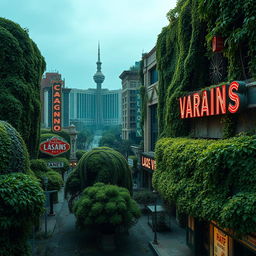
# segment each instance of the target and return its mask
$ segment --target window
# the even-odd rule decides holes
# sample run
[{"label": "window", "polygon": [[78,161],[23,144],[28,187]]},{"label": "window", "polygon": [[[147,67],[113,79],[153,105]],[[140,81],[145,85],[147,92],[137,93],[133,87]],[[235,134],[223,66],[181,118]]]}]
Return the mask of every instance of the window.
[{"label": "window", "polygon": [[158,73],[156,69],[156,66],[154,67],[153,68],[149,70],[149,75],[150,77],[149,76],[150,85],[156,83],[158,80]]}]

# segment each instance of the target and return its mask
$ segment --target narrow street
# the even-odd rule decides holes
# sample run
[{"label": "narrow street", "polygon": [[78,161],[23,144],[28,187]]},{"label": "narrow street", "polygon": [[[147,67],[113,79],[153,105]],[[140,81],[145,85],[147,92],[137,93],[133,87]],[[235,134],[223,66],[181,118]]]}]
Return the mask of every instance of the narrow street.
[{"label": "narrow street", "polygon": [[147,243],[152,240],[153,232],[148,233],[148,228],[143,221],[139,221],[134,227],[129,230],[129,235],[122,235],[116,238],[116,250],[107,252],[102,250],[100,246],[100,239],[94,234],[79,231],[75,226],[75,218],[73,214],[70,214],[67,206],[67,202],[65,201],[57,218],[57,222],[54,233],[49,239],[43,240],[38,240],[37,243],[36,256],[110,256],[154,256]]}]

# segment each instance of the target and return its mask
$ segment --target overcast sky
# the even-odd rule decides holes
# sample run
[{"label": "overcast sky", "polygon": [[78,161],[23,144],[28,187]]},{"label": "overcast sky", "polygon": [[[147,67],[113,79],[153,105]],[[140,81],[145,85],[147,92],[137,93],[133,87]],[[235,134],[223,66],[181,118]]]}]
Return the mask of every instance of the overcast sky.
[{"label": "overcast sky", "polygon": [[121,81],[118,76],[125,70],[129,69],[137,61],[141,59],[142,52],[148,52],[154,47],[158,35],[163,27],[169,24],[165,14],[176,5],[176,0],[42,0],[0,0],[0,16],[10,19],[29,29],[30,36],[38,46],[47,63],[47,71],[58,71],[65,78],[67,87],[87,89],[96,87],[92,77],[96,71],[97,51],[98,39],[100,42],[101,50],[102,71],[105,76],[105,80],[102,88],[117,89],[121,88]]}]

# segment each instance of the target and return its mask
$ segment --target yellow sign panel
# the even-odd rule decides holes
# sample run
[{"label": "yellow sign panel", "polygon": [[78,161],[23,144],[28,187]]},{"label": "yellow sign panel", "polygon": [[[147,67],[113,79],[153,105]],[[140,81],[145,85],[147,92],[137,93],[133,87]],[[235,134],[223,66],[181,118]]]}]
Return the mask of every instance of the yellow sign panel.
[{"label": "yellow sign panel", "polygon": [[214,256],[228,256],[228,236],[225,234],[220,230],[215,227],[214,228]]}]

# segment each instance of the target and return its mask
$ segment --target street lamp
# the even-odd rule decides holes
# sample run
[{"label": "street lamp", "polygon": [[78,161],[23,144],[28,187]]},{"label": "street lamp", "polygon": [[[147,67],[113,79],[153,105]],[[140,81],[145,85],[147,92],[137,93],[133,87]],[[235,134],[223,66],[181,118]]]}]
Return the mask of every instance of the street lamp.
[{"label": "street lamp", "polygon": [[155,190],[153,190],[153,193],[155,196],[154,212],[154,223],[153,228],[154,226],[153,230],[154,228],[154,238],[153,243],[157,245],[158,244],[157,237],[157,202],[158,192]]},{"label": "street lamp", "polygon": [[47,193],[48,179],[45,175],[43,178],[43,180],[44,186],[46,199],[45,202],[45,215],[44,213],[45,217],[44,215],[45,219],[45,236],[47,236],[47,205],[48,197]]}]

